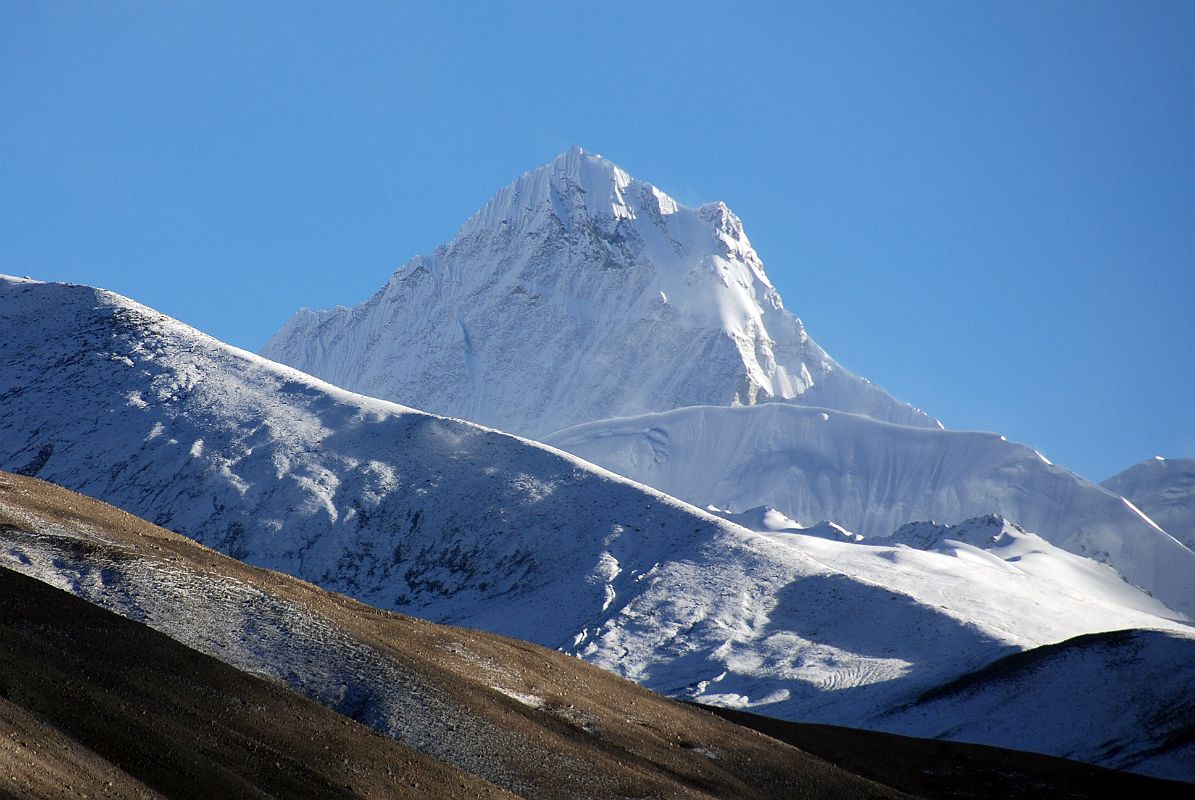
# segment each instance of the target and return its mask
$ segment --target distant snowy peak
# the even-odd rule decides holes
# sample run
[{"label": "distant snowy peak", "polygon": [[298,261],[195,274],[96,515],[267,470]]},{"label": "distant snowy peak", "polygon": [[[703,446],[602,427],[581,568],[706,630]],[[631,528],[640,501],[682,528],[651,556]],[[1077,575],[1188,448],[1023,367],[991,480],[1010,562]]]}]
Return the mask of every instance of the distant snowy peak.
[{"label": "distant snowy peak", "polygon": [[769,506],[759,506],[739,513],[735,513],[710,505],[706,510],[729,521],[755,532],[768,533],[791,533],[818,537],[837,541],[862,542],[864,538],[830,521],[822,520],[810,526],[802,525],[776,509]]},{"label": "distant snowy peak", "polygon": [[457,238],[499,230],[503,226],[525,228],[552,215],[566,224],[581,220],[632,219],[642,214],[644,192],[649,195],[657,213],[669,214],[677,212],[678,204],[662,192],[633,178],[616,165],[599,156],[587,153],[579,147],[574,147],[544,166],[526,173],[501,190],[462,226]]},{"label": "distant snowy peak", "polygon": [[945,525],[932,522],[913,522],[905,524],[889,536],[869,539],[870,544],[903,544],[922,550],[934,550],[948,540],[960,542],[984,549],[1004,544],[1016,537],[1030,536],[1022,528],[996,514],[992,514],[966,520],[955,525]]},{"label": "distant snowy peak", "polygon": [[[571,233],[598,229],[613,232],[621,226],[649,236],[653,228],[668,236],[670,245],[701,253],[721,251],[749,263],[758,282],[771,289],[760,262],[745,235],[741,221],[722,202],[707,204],[695,209],[682,206],[657,187],[634,178],[608,160],[575,147],[548,164],[526,173],[502,190],[464,224],[454,239],[454,243],[470,237],[535,232],[558,226]],[[662,266],[676,266],[675,262],[664,261]]]},{"label": "distant snowy peak", "polygon": [[904,424],[935,428],[937,422],[840,367],[807,334],[800,320],[784,308],[739,220],[722,202],[691,209],[600,157],[575,148],[503,188],[445,245],[400,267],[376,296],[355,308],[298,312],[267,345],[263,354],[344,387],[370,395],[536,437],[586,421],[696,405],[750,405],[774,399],[829,406]]},{"label": "distant snowy peak", "polygon": [[971,560],[977,568],[997,569],[1002,575],[1029,575],[1043,586],[1054,586],[1058,592],[1074,592],[1147,613],[1188,621],[1190,616],[1165,609],[1155,597],[1134,587],[1113,567],[1067,551],[1053,544],[1042,536],[1028,531],[997,514],[992,514],[965,520],[955,525],[944,525],[931,522],[915,522],[904,525],[888,537],[867,539],[865,546],[889,547],[902,545],[917,550]]},{"label": "distant snowy peak", "polygon": [[1195,548],[1195,459],[1155,457],[1138,464],[1104,481],[1101,486],[1126,498],[1174,537],[1189,547]]},{"label": "distant snowy peak", "polygon": [[[443,252],[448,253],[483,242],[506,251],[537,250],[542,236],[563,245],[561,255],[575,247],[571,254],[585,256],[560,262],[561,269],[624,270],[651,265],[655,285],[638,296],[643,314],[650,315],[658,303],[666,304],[706,326],[719,327],[729,335],[750,338],[752,330],[763,330],[762,312],[783,307],[744,231],[741,221],[721,202],[695,208],[684,207],[655,186],[633,178],[610,161],[576,147],[546,165],[525,174],[502,190],[465,224]],[[769,394],[789,398],[808,387],[781,385],[770,365],[760,365],[760,385]],[[797,319],[797,339],[807,339]],[[432,259],[434,269],[443,259]],[[756,359],[751,351],[744,358]]]}]

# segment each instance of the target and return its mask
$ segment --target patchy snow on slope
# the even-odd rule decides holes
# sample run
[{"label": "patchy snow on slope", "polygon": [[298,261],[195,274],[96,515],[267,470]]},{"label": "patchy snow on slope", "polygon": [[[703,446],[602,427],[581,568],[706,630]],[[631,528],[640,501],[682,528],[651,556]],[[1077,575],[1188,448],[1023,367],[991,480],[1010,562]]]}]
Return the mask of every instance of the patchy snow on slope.
[{"label": "patchy snow on slope", "polygon": [[[64,525],[46,521],[0,502],[0,514],[22,520],[24,531],[0,525],[0,564],[67,591],[115,613],[143,623],[196,650],[245,671],[277,680],[346,716],[432,756],[491,781],[511,785],[508,765],[494,753],[528,747],[528,740],[472,712],[442,686],[433,685],[408,662],[357,638],[352,630],[323,616],[318,610],[222,574],[203,574],[175,564],[128,555],[87,524]],[[535,708],[533,698],[500,684],[492,688]]]},{"label": "patchy snow on slope", "polygon": [[866,537],[885,536],[906,523],[921,520],[955,523],[977,516],[997,513],[1068,551],[1109,565],[1132,584],[1146,589],[1172,609],[1195,614],[1195,554],[1117,496],[1039,458],[1033,450],[994,434],[919,428],[884,423],[863,416],[778,402],[748,407],[692,407],[664,413],[586,423],[545,437],[548,443],[686,501],[735,511],[770,505],[802,526],[826,519]]},{"label": "patchy snow on slope", "polygon": [[650,184],[635,179],[607,160],[575,148],[505,187],[465,224],[451,242],[402,266],[373,298],[353,308],[298,312],[266,345],[263,354],[348,389],[537,438],[560,428],[590,420],[705,403],[735,405],[779,399],[841,408],[908,424],[936,427],[936,422],[839,366],[806,333],[801,321],[784,308],[738,218],[721,202],[687,209]]}]

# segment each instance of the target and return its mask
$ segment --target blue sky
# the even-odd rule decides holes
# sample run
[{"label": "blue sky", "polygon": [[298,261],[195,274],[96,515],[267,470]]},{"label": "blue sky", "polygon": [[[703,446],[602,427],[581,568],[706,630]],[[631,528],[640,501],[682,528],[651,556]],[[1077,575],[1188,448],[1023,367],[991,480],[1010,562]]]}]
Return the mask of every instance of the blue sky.
[{"label": "blue sky", "polygon": [[997,430],[1096,480],[1154,454],[1195,457],[1195,4],[1187,3],[449,3],[36,3],[8,0],[0,13],[0,271],[110,287],[247,349],[257,349],[297,307],[358,303],[404,261],[441,243],[498,188],[576,143],[601,154],[687,203],[723,199],[738,213],[787,305],[840,362],[956,427]]}]

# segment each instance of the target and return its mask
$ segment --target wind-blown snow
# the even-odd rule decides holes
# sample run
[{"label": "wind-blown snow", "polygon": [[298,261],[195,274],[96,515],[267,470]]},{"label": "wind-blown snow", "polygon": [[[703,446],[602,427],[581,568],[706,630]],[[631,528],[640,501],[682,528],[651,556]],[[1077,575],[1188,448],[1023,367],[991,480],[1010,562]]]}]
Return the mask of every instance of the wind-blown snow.
[{"label": "wind-blown snow", "polygon": [[934,426],[938,423],[839,366],[806,333],[800,320],[784,309],[737,217],[721,202],[687,209],[650,184],[634,179],[606,159],[574,149],[508,185],[466,223],[450,243],[401,267],[375,296],[357,307],[298,312],[266,345],[263,354],[348,389],[535,437],[584,421],[699,404],[749,404],[774,398],[834,407],[908,424]]},{"label": "wind-blown snow", "polygon": [[[676,560],[652,568],[651,583],[636,594],[626,609],[591,633],[579,652],[589,660],[663,692],[717,704],[748,708],[771,716],[866,726],[875,711],[941,682],[962,663],[986,663],[999,655],[1095,630],[1129,627],[1165,628],[1192,636],[1190,626],[1160,621],[1175,615],[1158,601],[1123,582],[1112,569],[1054,548],[1035,536],[984,518],[959,526],[960,531],[1005,532],[985,547],[944,540],[941,547],[928,551],[890,542],[874,545],[790,532],[761,534],[754,544],[764,553],[740,554],[711,568],[712,555],[695,563]],[[667,664],[641,654],[671,653]],[[812,573],[802,571],[807,559],[821,567]]]},{"label": "wind-blown snow", "polygon": [[994,434],[918,428],[889,424],[858,415],[770,402],[752,407],[694,407],[665,413],[593,422],[550,435],[544,441],[691,503],[735,510],[769,505],[805,526],[827,519],[863,536],[882,536],[911,521],[930,520],[952,523],[997,512],[1063,549],[1110,565],[1129,581],[1148,590],[1173,609],[1195,614],[1195,554],[1115,495],[1039,458],[1033,450]]}]

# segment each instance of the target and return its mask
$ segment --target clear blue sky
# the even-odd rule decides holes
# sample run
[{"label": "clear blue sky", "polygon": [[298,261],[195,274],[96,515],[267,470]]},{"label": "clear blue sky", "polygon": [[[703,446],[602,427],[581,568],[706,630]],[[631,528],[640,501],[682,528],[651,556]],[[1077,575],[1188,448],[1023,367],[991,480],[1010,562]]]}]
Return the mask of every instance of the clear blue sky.
[{"label": "clear blue sky", "polygon": [[371,294],[400,263],[441,243],[500,186],[575,144],[600,153],[687,203],[723,199],[739,214],[787,304],[840,362],[957,427],[997,430],[1096,480],[1153,454],[1195,456],[1195,3],[943,3],[405,3],[7,2],[0,5],[0,271],[109,287],[248,349],[257,349],[297,307],[356,303]]}]

